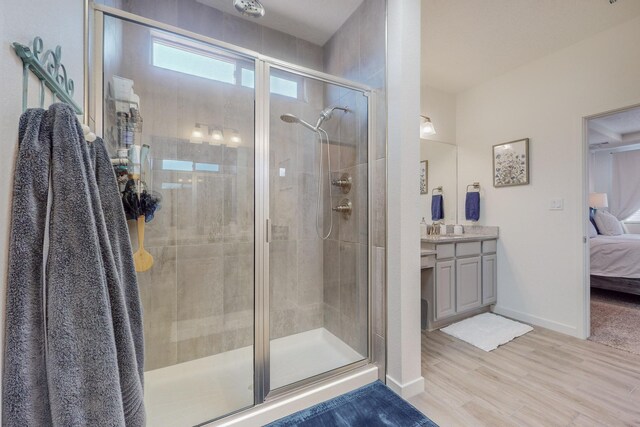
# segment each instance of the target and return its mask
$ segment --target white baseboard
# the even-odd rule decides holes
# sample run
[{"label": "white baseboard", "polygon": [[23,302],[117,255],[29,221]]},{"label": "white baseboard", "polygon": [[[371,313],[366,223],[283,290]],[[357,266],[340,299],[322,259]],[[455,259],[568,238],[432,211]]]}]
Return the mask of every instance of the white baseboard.
[{"label": "white baseboard", "polygon": [[397,394],[403,398],[408,399],[424,391],[424,377],[421,376],[415,379],[404,384],[401,384],[397,381],[388,375],[386,376],[387,382],[387,386],[393,390]]},{"label": "white baseboard", "polygon": [[581,338],[577,327],[565,324],[518,311],[496,305],[493,309],[494,313],[536,326],[538,326],[578,338]]},{"label": "white baseboard", "polygon": [[378,380],[378,368],[373,365],[368,365],[355,371],[333,379],[326,380],[313,387],[266,403],[207,425],[209,427],[236,427],[245,426],[264,425],[289,415],[338,396]]}]

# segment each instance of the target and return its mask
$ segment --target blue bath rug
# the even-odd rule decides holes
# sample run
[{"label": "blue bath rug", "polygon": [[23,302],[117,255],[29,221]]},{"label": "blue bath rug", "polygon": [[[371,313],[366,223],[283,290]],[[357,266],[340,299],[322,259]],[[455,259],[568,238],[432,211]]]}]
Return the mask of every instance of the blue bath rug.
[{"label": "blue bath rug", "polygon": [[291,427],[295,426],[312,427],[360,427],[393,426],[412,427],[417,426],[438,427],[437,425],[379,381],[324,402],[271,423],[266,427]]}]

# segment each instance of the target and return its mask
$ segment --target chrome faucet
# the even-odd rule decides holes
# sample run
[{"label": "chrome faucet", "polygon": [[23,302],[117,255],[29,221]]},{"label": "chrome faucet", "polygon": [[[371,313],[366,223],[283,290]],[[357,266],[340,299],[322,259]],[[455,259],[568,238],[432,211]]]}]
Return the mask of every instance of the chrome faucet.
[{"label": "chrome faucet", "polygon": [[436,221],[438,222],[433,222],[431,226],[429,226],[428,235],[433,236],[437,236],[441,234],[440,231],[440,225],[444,224],[443,223],[443,221]]}]

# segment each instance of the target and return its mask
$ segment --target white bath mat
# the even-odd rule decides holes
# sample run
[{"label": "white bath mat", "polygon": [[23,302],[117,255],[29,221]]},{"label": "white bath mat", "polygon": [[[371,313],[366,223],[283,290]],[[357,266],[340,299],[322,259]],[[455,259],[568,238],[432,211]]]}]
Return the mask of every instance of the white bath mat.
[{"label": "white bath mat", "polygon": [[494,350],[499,346],[508,342],[533,330],[529,325],[524,324],[490,313],[485,313],[463,320],[441,329],[442,332],[462,340],[479,348],[487,352]]}]

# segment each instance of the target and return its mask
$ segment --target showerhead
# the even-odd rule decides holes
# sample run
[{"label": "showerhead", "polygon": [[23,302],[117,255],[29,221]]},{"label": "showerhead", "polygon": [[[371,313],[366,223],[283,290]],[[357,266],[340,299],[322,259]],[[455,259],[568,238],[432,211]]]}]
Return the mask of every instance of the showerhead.
[{"label": "showerhead", "polygon": [[347,112],[349,111],[348,105],[344,107],[330,107],[326,108],[320,113],[320,117],[324,119],[324,120],[328,120],[332,118],[333,113],[335,109]]},{"label": "showerhead", "polygon": [[305,121],[292,114],[288,113],[280,116],[280,119],[285,122],[291,124],[300,124],[316,133],[317,131],[317,127],[312,126],[312,125]]},{"label": "showerhead", "polygon": [[236,10],[245,16],[255,18],[259,18],[265,16],[265,10],[262,4],[257,0],[233,0],[233,4]]},{"label": "showerhead", "polygon": [[340,110],[346,112],[350,112],[349,108],[346,106],[344,107],[328,107],[321,111],[317,122],[315,127],[318,128],[322,125],[324,121],[329,120],[332,118],[334,110]]},{"label": "showerhead", "polygon": [[292,114],[284,114],[280,116],[281,120],[287,123],[299,123],[300,119],[294,115]]},{"label": "showerhead", "polygon": [[315,126],[314,126],[294,115],[289,113],[281,115],[280,118],[283,121],[287,123],[293,123],[300,124],[309,129],[315,132],[319,130],[324,121],[332,119],[333,111],[336,110],[340,110],[346,112],[350,112],[349,108],[346,106],[344,107],[330,107],[326,108],[320,113],[319,117]]}]

